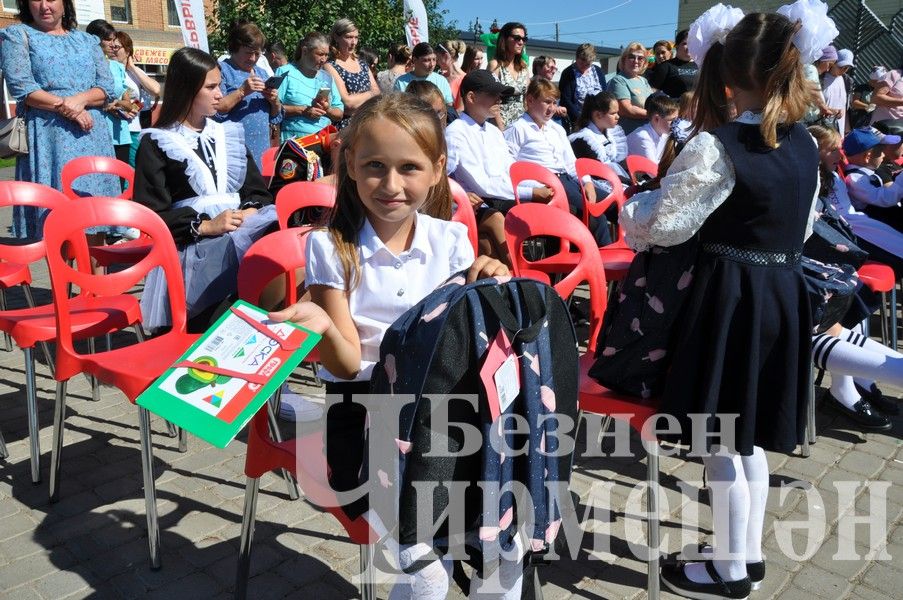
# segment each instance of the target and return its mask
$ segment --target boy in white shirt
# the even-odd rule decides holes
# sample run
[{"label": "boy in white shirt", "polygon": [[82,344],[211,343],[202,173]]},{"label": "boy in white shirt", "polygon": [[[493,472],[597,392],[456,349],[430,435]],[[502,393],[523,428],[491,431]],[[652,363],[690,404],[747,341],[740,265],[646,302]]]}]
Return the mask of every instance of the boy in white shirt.
[{"label": "boy in white shirt", "polygon": [[903,178],[898,177],[893,183],[884,184],[875,171],[881,164],[884,158],[883,145],[900,143],[901,137],[892,135],[885,135],[873,127],[853,129],[843,140],[842,148],[849,164],[844,168],[847,187],[854,207],[871,217],[889,224],[899,231],[903,231],[903,208],[900,203],[903,198]]},{"label": "boy in white shirt", "polygon": [[671,124],[678,114],[678,101],[663,94],[655,94],[648,97],[644,106],[649,118],[647,123],[636,129],[627,136],[628,155],[636,155],[643,156],[656,163],[660,162],[669,134]]}]

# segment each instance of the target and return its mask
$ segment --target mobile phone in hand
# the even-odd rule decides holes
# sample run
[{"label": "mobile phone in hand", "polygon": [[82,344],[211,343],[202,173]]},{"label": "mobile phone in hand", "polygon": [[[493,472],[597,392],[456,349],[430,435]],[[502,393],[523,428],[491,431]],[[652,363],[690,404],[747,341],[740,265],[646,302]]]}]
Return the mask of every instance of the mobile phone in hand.
[{"label": "mobile phone in hand", "polygon": [[275,89],[280,87],[286,76],[286,74],[284,73],[280,75],[275,75],[270,77],[266,80],[264,85],[266,89]]},{"label": "mobile phone in hand", "polygon": [[327,87],[321,87],[314,99],[314,103],[324,102],[328,102],[330,98],[331,92],[331,88]]}]

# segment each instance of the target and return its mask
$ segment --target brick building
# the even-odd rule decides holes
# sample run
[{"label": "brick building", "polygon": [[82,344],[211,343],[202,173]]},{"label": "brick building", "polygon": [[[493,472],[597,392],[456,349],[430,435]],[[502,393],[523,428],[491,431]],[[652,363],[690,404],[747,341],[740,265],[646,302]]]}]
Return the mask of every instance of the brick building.
[{"label": "brick building", "polygon": [[[136,62],[146,71],[162,81],[166,65],[172,52],[183,45],[178,16],[178,0],[74,0],[79,24],[82,29],[94,18],[102,17],[118,29],[128,33],[134,42]],[[0,13],[0,28],[17,22],[17,0],[2,0],[2,13]],[[205,11],[208,16],[212,14],[213,0],[205,0]]]}]

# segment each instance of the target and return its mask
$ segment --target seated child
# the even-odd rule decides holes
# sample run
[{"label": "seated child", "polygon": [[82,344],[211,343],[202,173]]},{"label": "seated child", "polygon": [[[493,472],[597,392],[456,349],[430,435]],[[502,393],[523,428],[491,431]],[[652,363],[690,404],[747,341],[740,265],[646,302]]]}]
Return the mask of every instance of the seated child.
[{"label": "seated child", "polygon": [[585,99],[580,116],[575,125],[576,132],[568,136],[576,158],[589,158],[603,163],[612,168],[625,183],[630,183],[630,176],[621,164],[627,156],[627,147],[626,136],[618,123],[620,118],[618,101],[610,92],[601,92]]},{"label": "seated child", "polygon": [[845,170],[845,181],[854,207],[871,217],[889,224],[899,231],[903,230],[903,210],[900,205],[900,201],[903,197],[903,180],[897,180],[886,185],[876,173],[876,169],[881,165],[884,157],[883,144],[898,144],[901,138],[897,136],[888,136],[873,128],[860,128],[852,131],[844,138],[842,147],[849,163]]},{"label": "seated child", "polygon": [[[903,168],[897,162],[903,155],[903,137],[900,141],[894,144],[890,143],[883,144],[884,158],[882,163],[876,171],[876,173],[882,180],[885,184],[893,181]],[[874,127],[883,134],[898,137],[903,136],[903,119],[889,119],[875,122]]]},{"label": "seated child", "polygon": [[655,94],[648,97],[645,103],[645,109],[649,118],[648,122],[636,129],[627,136],[627,142],[628,154],[643,156],[656,163],[660,162],[669,133],[671,123],[678,115],[678,101],[661,94]]},{"label": "seated child", "polygon": [[[596,187],[588,176],[585,182],[578,181],[576,170],[576,158],[563,128],[551,120],[556,113],[560,94],[556,86],[544,78],[534,78],[529,85],[525,97],[526,112],[509,126],[504,133],[510,152],[517,161],[531,162],[543,166],[556,174],[566,193],[571,212],[582,218],[584,201],[582,187],[589,201],[596,202]],[[590,228],[599,246],[612,243],[607,220],[603,217],[591,220]]]}]

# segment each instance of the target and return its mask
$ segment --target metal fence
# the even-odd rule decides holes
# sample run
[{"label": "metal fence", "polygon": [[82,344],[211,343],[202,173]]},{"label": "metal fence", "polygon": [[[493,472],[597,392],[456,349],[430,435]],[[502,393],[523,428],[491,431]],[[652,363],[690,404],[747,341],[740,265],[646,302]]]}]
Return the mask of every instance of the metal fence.
[{"label": "metal fence", "polygon": [[855,83],[865,82],[874,66],[881,65],[893,70],[903,66],[903,11],[896,12],[888,28],[862,0],[841,0],[829,10],[829,14],[834,20],[840,32],[834,43],[835,47],[851,49],[855,56],[856,69],[853,75]]}]

